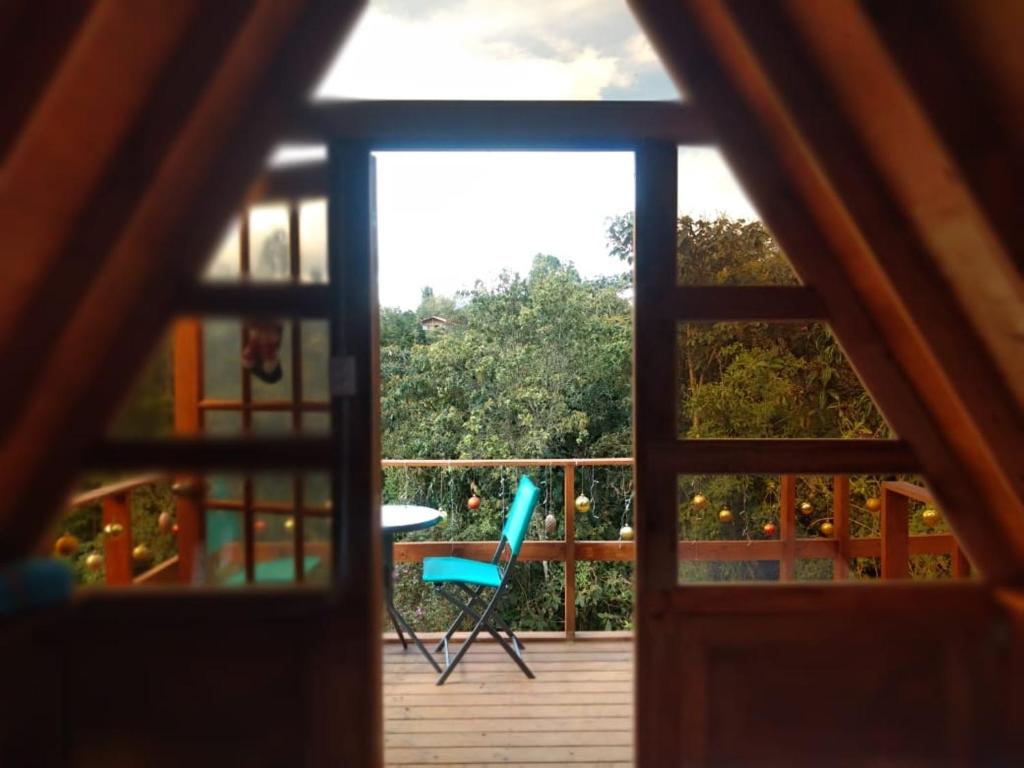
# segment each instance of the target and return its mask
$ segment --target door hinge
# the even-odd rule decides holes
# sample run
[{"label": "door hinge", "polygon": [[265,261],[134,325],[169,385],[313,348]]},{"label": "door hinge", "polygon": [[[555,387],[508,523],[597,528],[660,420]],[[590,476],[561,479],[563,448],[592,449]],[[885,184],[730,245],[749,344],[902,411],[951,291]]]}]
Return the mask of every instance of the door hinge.
[{"label": "door hinge", "polygon": [[329,371],[330,392],[332,397],[350,397],[356,395],[356,362],[354,356],[348,355],[339,357],[331,357]]}]

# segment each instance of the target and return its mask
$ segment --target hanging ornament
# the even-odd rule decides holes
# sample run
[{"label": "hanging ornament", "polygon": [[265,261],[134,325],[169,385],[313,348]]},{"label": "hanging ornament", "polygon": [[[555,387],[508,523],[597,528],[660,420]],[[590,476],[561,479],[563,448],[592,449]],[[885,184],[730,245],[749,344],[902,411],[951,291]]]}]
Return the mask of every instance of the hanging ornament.
[{"label": "hanging ornament", "polygon": [[634,538],[634,530],[630,525],[626,524],[621,527],[619,532],[619,536],[620,540],[625,541],[632,541]]},{"label": "hanging ornament", "polygon": [[137,563],[146,563],[152,560],[153,554],[147,545],[143,543],[139,543],[132,551],[132,558]]},{"label": "hanging ornament", "polygon": [[821,524],[820,529],[819,529],[822,536],[827,537],[833,536],[834,532],[834,527],[833,523],[829,521],[826,521]]},{"label": "hanging ornament", "polygon": [[94,552],[85,557],[85,565],[88,570],[95,572],[99,571],[104,565],[104,557],[98,553]]},{"label": "hanging ornament", "polygon": [[292,516],[288,516],[284,522],[284,529],[290,532],[294,530],[295,526],[295,518]]},{"label": "hanging ornament", "polygon": [[775,523],[769,521],[764,524],[762,528],[763,532],[766,537],[774,537],[777,532],[777,527]]},{"label": "hanging ornament", "polygon": [[179,527],[178,523],[174,522],[171,529],[172,534],[177,535],[179,532]]},{"label": "hanging ornament", "polygon": [[810,502],[806,502],[801,503],[799,509],[801,514],[805,516],[811,515],[813,511],[813,506]]},{"label": "hanging ornament", "polygon": [[575,500],[575,508],[577,512],[585,514],[591,510],[591,501],[586,495],[580,494]]},{"label": "hanging ornament", "polygon": [[471,510],[475,510],[479,508],[481,503],[480,497],[474,494],[467,500],[467,507]]},{"label": "hanging ornament", "polygon": [[719,522],[725,524],[733,521],[733,513],[728,507],[724,507],[719,511],[718,516]]},{"label": "hanging ornament", "polygon": [[878,512],[881,508],[881,502],[878,498],[874,497],[870,497],[865,500],[865,505],[866,509],[873,513]]},{"label": "hanging ornament", "polygon": [[157,522],[158,528],[160,532],[165,534],[170,531],[173,523],[173,517],[169,512],[165,511],[159,514]]},{"label": "hanging ornament", "polygon": [[696,494],[692,499],[692,503],[695,508],[699,510],[705,508],[707,504],[707,499],[704,495],[700,494]]},{"label": "hanging ornament", "polygon": [[117,537],[123,533],[124,529],[122,524],[116,522],[112,522],[104,525],[103,532],[107,535],[113,537]]},{"label": "hanging ornament", "polygon": [[78,550],[80,542],[78,538],[66,532],[56,540],[54,548],[55,554],[62,557],[70,557]]},{"label": "hanging ornament", "polygon": [[253,522],[253,528],[255,533],[259,534],[265,532],[267,528],[267,524],[265,520],[258,519]]},{"label": "hanging ornament", "polygon": [[557,519],[552,513],[548,513],[545,518],[544,524],[546,535],[552,536],[556,533],[557,527]]},{"label": "hanging ornament", "polygon": [[931,528],[936,526],[940,519],[940,515],[938,511],[932,508],[927,508],[922,511],[921,516],[922,521],[927,527]]},{"label": "hanging ornament", "polygon": [[280,347],[283,335],[283,324],[277,320],[260,320],[249,322],[245,328],[245,340],[242,351],[242,366],[261,381],[274,384],[282,378],[282,369],[279,357]]}]

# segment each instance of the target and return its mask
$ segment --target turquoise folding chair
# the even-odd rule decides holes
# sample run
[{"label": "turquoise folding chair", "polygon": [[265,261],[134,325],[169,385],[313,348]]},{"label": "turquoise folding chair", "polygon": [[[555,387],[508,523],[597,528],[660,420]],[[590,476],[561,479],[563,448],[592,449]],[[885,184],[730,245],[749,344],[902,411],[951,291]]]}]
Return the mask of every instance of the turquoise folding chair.
[{"label": "turquoise folding chair", "polygon": [[[438,686],[443,684],[481,631],[485,630],[493,636],[516,663],[528,678],[535,677],[520,655],[523,644],[495,610],[500,598],[507,588],[512,569],[525,537],[530,519],[538,502],[540,491],[528,477],[522,476],[508,513],[497,548],[489,563],[457,557],[430,557],[423,560],[423,581],[434,584],[439,594],[454,605],[460,612],[433,651],[444,650],[445,666],[437,681]],[[474,622],[473,629],[452,658],[449,654],[449,642],[452,635],[467,617]],[[494,589],[488,601],[484,594],[487,589]],[[456,587],[461,594],[452,591],[446,587]],[[507,548],[507,560],[501,562]]]}]

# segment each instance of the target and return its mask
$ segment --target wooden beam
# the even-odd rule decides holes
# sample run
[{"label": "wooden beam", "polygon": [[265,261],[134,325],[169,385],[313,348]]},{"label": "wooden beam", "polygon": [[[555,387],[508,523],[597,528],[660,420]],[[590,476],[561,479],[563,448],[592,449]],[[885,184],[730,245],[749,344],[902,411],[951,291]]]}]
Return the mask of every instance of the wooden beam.
[{"label": "wooden beam", "polygon": [[177,309],[182,313],[212,317],[257,316],[261,315],[288,318],[322,319],[328,317],[330,297],[327,285],[311,284],[307,285],[287,284],[278,285],[197,283],[194,288],[183,295]]},{"label": "wooden beam", "polygon": [[104,496],[102,503],[101,521],[104,529],[103,539],[105,575],[107,584],[111,586],[126,586],[132,583],[132,558],[133,542],[130,503],[130,492]]},{"label": "wooden beam", "polygon": [[758,64],[757,57],[729,14],[730,6],[701,2],[666,4],[645,0],[629,0],[640,22],[671,74],[683,84],[714,125],[723,150],[804,283],[815,288],[829,312],[831,326],[850,361],[892,427],[911,446],[965,548],[992,579],[1017,579],[1024,562],[1024,528],[992,525],[990,520],[976,514],[977,499],[986,498],[985,479],[973,472],[964,473],[963,456],[952,449],[935,416],[920,401],[910,375],[921,375],[895,360],[890,344],[895,337],[882,336],[880,322],[891,310],[881,307],[866,308],[861,274],[846,265],[862,259],[864,241],[828,187],[796,128]]},{"label": "wooden beam", "polygon": [[314,469],[327,470],[333,468],[337,459],[330,440],[325,438],[282,438],[179,438],[160,441],[100,441],[93,445],[87,456],[83,457],[83,465],[88,468],[114,470],[159,469],[182,471],[205,471],[222,470],[255,471],[275,469]]},{"label": "wooden beam", "polygon": [[102,485],[97,488],[76,495],[71,498],[68,505],[71,509],[91,505],[101,501],[108,496],[124,494],[137,488],[168,481],[168,475],[149,473]]},{"label": "wooden beam", "polygon": [[660,309],[663,315],[681,322],[731,322],[754,321],[789,322],[810,322],[827,320],[827,312],[815,290],[805,286],[678,286],[664,294],[664,304]]},{"label": "wooden beam", "polygon": [[[1019,332],[1024,283],[1004,253],[983,212],[971,196],[941,142],[893,65],[861,8],[851,3],[827,10],[814,2],[793,2],[786,15],[766,13],[764,6],[737,4],[733,14],[771,84],[831,188],[836,203],[842,206],[861,237],[860,248],[835,252],[850,272],[860,273],[856,285],[875,314],[901,365],[915,373],[912,383],[965,465],[986,476],[986,497],[1005,510],[1012,502],[1014,521],[1024,509],[1024,466],[1013,458],[1024,451],[1024,384],[1013,390],[1024,377],[1024,365],[1013,337]],[[992,356],[992,345],[1006,350],[1007,363],[1000,370]],[[969,264],[962,258],[965,252],[973,253]],[[862,87],[866,77],[874,87]]]},{"label": "wooden beam", "polygon": [[741,473],[776,474],[791,473],[806,474],[915,472],[920,466],[906,442],[895,440],[854,439],[687,439],[652,446],[649,459],[660,471],[681,474],[730,474]]},{"label": "wooden beam", "polygon": [[248,205],[289,202],[311,198],[326,198],[328,186],[327,162],[312,162],[291,166],[267,168],[250,189],[246,199]]},{"label": "wooden beam", "polygon": [[329,139],[363,141],[375,150],[444,149],[506,149],[629,150],[646,141],[659,141],[674,145],[710,143],[713,139],[705,123],[693,106],[669,101],[644,102],[588,101],[416,101],[371,101],[319,101],[309,106],[283,140],[300,143],[323,142]]}]

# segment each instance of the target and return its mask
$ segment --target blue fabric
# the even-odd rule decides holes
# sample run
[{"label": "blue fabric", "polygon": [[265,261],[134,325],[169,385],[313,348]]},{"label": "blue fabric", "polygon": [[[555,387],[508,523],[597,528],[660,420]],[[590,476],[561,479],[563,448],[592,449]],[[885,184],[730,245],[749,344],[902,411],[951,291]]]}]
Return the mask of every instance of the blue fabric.
[{"label": "blue fabric", "polygon": [[64,602],[70,599],[73,587],[74,578],[71,566],[64,561],[51,558],[37,558],[18,562],[5,567],[0,573],[0,616],[9,616],[36,607]]},{"label": "blue fabric", "polygon": [[518,555],[527,531],[529,522],[533,512],[539,500],[540,490],[525,474],[521,478],[502,532],[507,541],[514,556]]},{"label": "blue fabric", "polygon": [[428,557],[423,560],[423,581],[428,582],[458,582],[497,588],[501,582],[501,572],[497,566],[490,563],[456,557]]}]

